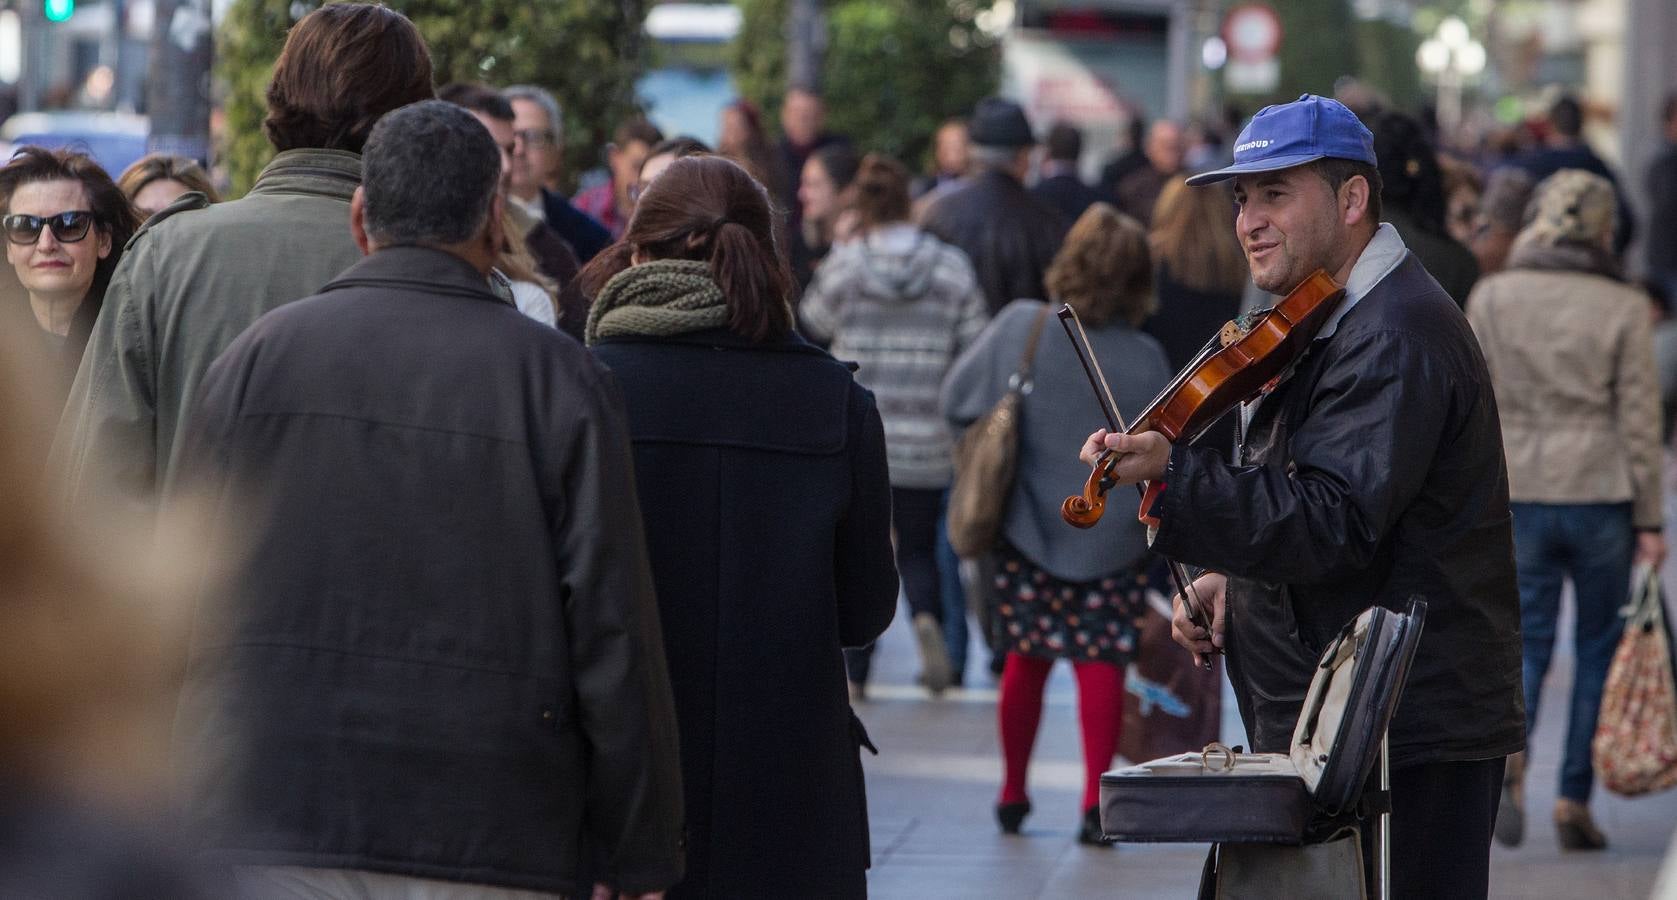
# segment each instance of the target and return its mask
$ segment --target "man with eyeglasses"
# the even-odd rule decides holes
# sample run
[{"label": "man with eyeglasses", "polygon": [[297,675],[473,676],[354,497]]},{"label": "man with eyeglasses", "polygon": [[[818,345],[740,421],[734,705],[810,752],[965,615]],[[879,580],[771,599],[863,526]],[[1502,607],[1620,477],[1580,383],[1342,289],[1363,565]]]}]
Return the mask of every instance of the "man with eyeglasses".
[{"label": "man with eyeglasses", "polygon": [[549,92],[532,85],[516,85],[501,92],[512,106],[515,147],[512,163],[509,199],[532,216],[543,221],[567,241],[583,265],[612,242],[609,231],[588,215],[575,208],[558,189],[563,161],[562,119],[557,102]]}]

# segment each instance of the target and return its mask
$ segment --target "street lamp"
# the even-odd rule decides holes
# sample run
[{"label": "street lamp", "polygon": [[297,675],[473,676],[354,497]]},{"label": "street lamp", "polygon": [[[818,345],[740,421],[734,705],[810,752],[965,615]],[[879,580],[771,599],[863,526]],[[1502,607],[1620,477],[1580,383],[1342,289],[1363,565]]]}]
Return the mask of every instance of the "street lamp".
[{"label": "street lamp", "polygon": [[1486,66],[1487,56],[1484,46],[1471,38],[1469,28],[1461,18],[1450,16],[1441,21],[1432,37],[1422,42],[1417,51],[1416,61],[1419,68],[1433,77],[1438,87],[1438,119],[1441,133],[1448,135],[1454,132],[1461,119],[1461,100],[1463,81],[1479,74]]}]

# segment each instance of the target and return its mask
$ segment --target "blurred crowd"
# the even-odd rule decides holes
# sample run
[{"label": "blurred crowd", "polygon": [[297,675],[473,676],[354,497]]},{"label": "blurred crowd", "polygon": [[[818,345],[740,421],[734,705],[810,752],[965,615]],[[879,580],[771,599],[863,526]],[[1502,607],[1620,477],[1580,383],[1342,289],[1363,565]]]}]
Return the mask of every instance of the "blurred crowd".
[{"label": "blurred crowd", "polygon": [[[0,372],[0,416],[39,427],[0,432],[9,564],[0,580],[5,669],[0,705],[0,755],[31,801],[8,804],[0,835],[48,821],[112,866],[104,881],[55,853],[0,855],[0,895],[125,896],[120,873],[143,858],[155,878],[226,878],[249,896],[862,896],[869,853],[859,754],[873,745],[851,705],[867,702],[873,642],[905,601],[929,697],[989,676],[1000,680],[998,826],[1015,833],[1030,810],[1026,779],[1051,665],[1064,658],[1075,670],[1085,765],[1079,840],[1099,846],[1098,781],[1121,741],[1126,670],[1139,656],[1143,616],[1165,584],[1140,522],[1119,514],[1084,532],[1063,526],[1059,503],[1088,477],[1075,449],[1102,420],[1076,354],[1045,320],[1060,303],[1075,309],[1124,415],[1135,415],[1236,315],[1272,301],[1252,286],[1226,187],[1187,189],[1186,176],[1227,163],[1238,113],[1221,122],[1136,121],[1123,146],[1096,153],[1073,122],[1031,123],[1016,102],[992,97],[936,129],[925,164],[874,153],[827,129],[819,92],[790,88],[774,131],[747,100],[726,107],[716,148],[634,117],[612,127],[602,183],[566,197],[560,107],[540,86],[434,85],[425,42],[399,13],[347,2],[302,18],[274,67],[264,130],[277,154],[245,197],[223,202],[197,161],[152,155],[113,175],[78,150],[25,146],[0,170],[0,214],[19,290],[4,314],[7,357],[38,362]],[[1553,646],[1562,580],[1576,584],[1578,657],[1555,822],[1567,847],[1606,846],[1587,809],[1593,783],[1589,744],[1633,560],[1661,561],[1661,463],[1677,404],[1677,324],[1668,307],[1677,266],[1677,100],[1664,109],[1669,146],[1648,172],[1647,221],[1636,222],[1616,174],[1583,140],[1584,108],[1563,94],[1539,120],[1465,148],[1421,119],[1357,93],[1345,99],[1374,134],[1385,220],[1470,319],[1494,379],[1513,494],[1530,730]],[[176,871],[167,852],[57,811],[79,807],[43,736],[83,724],[112,674],[171,713],[180,841],[208,853]],[[1020,384],[1018,471],[995,546],[963,561],[945,534],[957,439]],[[143,611],[157,593],[107,572],[91,523],[162,535],[166,513],[190,508],[208,535],[165,556],[189,627]],[[14,665],[17,648],[53,647],[75,628],[87,666]],[[1523,767],[1510,764],[1497,837],[1523,840]],[[111,635],[110,603],[147,622],[149,660]],[[1234,455],[1232,422],[1201,439]]]}]

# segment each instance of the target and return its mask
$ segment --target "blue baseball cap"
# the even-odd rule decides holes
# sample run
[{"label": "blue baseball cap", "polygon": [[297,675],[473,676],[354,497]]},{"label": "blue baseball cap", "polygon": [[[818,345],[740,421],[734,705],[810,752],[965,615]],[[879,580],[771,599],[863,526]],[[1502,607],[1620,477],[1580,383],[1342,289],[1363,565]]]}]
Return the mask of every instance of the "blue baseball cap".
[{"label": "blue baseball cap", "polygon": [[1344,159],[1376,165],[1372,134],[1352,112],[1338,101],[1305,93],[1295,102],[1269,106],[1259,111],[1240,133],[1233,150],[1233,163],[1226,167],[1188,177],[1187,184],[1196,186],[1220,182],[1242,174],[1278,171],[1325,158]]}]

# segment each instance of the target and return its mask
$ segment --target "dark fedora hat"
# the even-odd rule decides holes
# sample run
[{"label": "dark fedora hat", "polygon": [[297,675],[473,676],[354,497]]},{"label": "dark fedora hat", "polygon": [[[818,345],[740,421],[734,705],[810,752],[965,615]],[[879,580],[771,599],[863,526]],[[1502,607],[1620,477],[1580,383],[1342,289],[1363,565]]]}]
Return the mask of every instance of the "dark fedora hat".
[{"label": "dark fedora hat", "polygon": [[1001,97],[988,97],[977,102],[969,124],[969,140],[976,145],[1007,148],[1031,146],[1036,143],[1030,124],[1019,104]]}]

